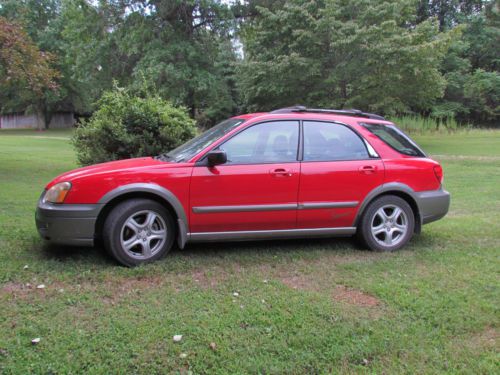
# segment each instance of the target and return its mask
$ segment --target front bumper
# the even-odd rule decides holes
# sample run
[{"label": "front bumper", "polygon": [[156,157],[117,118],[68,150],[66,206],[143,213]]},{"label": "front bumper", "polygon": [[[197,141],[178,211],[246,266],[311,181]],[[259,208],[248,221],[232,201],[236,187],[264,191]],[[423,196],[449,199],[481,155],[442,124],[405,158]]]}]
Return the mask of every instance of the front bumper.
[{"label": "front bumper", "polygon": [[41,237],[52,243],[64,245],[81,246],[94,246],[95,226],[98,215],[102,207],[102,204],[55,204],[43,202],[43,193],[37,207],[35,216],[37,229]]},{"label": "front bumper", "polygon": [[440,190],[419,192],[415,193],[416,200],[419,207],[422,224],[426,224],[437,220],[445,216],[449,210],[450,202],[450,193],[443,189],[438,189]]}]

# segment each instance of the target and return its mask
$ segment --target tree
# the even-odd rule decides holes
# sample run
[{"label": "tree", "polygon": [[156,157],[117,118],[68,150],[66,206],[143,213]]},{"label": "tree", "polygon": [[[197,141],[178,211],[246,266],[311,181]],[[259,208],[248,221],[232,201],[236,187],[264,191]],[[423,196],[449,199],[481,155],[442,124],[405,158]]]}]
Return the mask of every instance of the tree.
[{"label": "tree", "polygon": [[484,0],[419,0],[417,7],[417,23],[423,22],[430,18],[434,18],[438,19],[440,31],[443,31],[452,28],[458,24],[465,22],[468,17],[481,11],[485,2]]},{"label": "tree", "polygon": [[44,97],[57,90],[56,80],[60,74],[50,66],[53,57],[48,53],[39,50],[19,24],[7,21],[4,17],[0,17],[0,101],[2,111],[9,110],[13,111],[23,109],[31,104],[42,123],[38,125],[40,129],[46,127],[43,105]]},{"label": "tree", "polygon": [[82,113],[91,113],[96,109],[95,105],[104,91],[112,89],[114,79],[122,86],[130,85],[133,66],[136,60],[130,57],[119,48],[116,35],[125,23],[125,9],[111,1],[90,2],[83,0],[73,0],[62,3],[60,14],[53,27],[57,27],[57,33],[58,53],[61,57],[68,90],[75,111]]},{"label": "tree", "polygon": [[245,59],[240,68],[241,93],[247,106],[252,110],[265,110],[297,103],[309,105],[344,108],[353,107],[390,114],[408,112],[427,112],[436,99],[442,96],[445,82],[439,68],[453,33],[439,33],[437,23],[429,19],[413,27],[416,12],[412,1],[384,1],[312,0],[308,2],[293,0],[278,9],[257,6],[258,14],[243,27],[242,36],[245,48]]},{"label": "tree", "polygon": [[464,85],[464,96],[473,116],[484,123],[496,120],[500,117],[500,74],[497,72],[488,72],[478,69],[468,77]]},{"label": "tree", "polygon": [[494,100],[498,97],[498,93],[494,85],[498,82],[500,60],[497,47],[500,43],[499,3],[491,2],[483,2],[483,6],[479,12],[471,13],[466,17],[462,17],[463,24],[454,27],[461,32],[461,37],[453,41],[441,67],[447,83],[443,99],[438,101],[433,107],[432,115],[438,117],[455,117],[460,120],[494,124],[500,116]]},{"label": "tree", "polygon": [[116,30],[116,38],[119,52],[125,54],[128,59],[135,61],[132,74],[132,86],[139,84],[141,76],[155,82],[161,96],[167,98],[175,103],[187,106],[191,116],[199,120],[202,125],[212,125],[218,120],[234,113],[236,105],[234,96],[234,64],[236,57],[230,41],[231,37],[232,17],[229,7],[216,0],[193,0],[189,1],[177,0],[167,1],[154,0],[150,1],[132,1],[129,7],[136,10],[129,13],[121,27]]},{"label": "tree", "polygon": [[[58,90],[52,90],[39,97],[39,110],[40,114],[37,118],[43,118],[48,127],[53,113],[57,111],[74,111],[74,103],[78,103],[78,93],[68,71],[70,64],[66,64],[65,52],[61,36],[62,25],[60,16],[62,7],[61,0],[0,0],[0,14],[6,18],[20,24],[40,50],[50,53],[53,57],[50,65],[59,72],[57,79]],[[21,111],[27,109],[26,104],[22,101],[18,101],[16,107]],[[21,99],[17,94],[14,98]]]}]

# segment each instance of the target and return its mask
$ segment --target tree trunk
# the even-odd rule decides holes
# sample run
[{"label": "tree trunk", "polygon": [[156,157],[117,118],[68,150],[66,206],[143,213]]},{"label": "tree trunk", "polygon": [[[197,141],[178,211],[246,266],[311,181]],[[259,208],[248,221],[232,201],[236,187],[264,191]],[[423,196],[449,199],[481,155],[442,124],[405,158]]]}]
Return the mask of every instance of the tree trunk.
[{"label": "tree trunk", "polygon": [[45,129],[49,129],[51,120],[53,115],[52,111],[48,110],[47,106],[44,106],[44,109],[43,114],[44,112]]},{"label": "tree trunk", "polygon": [[341,100],[342,100],[340,108],[344,108],[344,106],[347,100],[347,82],[343,81],[340,84],[340,88],[341,94],[340,92]]},{"label": "tree trunk", "polygon": [[45,118],[43,109],[39,106],[38,105],[35,113],[37,124],[37,130],[40,131],[45,130],[46,126],[45,122]]},{"label": "tree trunk", "polygon": [[44,101],[40,100],[37,104],[35,113],[37,118],[37,127],[39,131],[45,130],[48,129],[48,126],[52,115],[50,114]]}]

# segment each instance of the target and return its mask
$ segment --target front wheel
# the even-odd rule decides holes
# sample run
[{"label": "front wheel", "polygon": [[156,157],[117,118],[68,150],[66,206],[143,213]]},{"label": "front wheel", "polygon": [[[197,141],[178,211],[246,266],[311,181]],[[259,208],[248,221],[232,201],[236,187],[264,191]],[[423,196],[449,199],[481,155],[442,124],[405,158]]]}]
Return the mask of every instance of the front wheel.
[{"label": "front wheel", "polygon": [[411,206],[403,199],[396,196],[389,195],[380,197],[372,202],[363,213],[358,230],[358,236],[365,245],[371,249],[377,251],[394,251],[399,249],[406,245],[413,236],[415,224],[415,219]]},{"label": "front wheel", "polygon": [[167,209],[158,202],[146,199],[131,199],[121,203],[112,210],[104,223],[103,234],[104,245],[111,255],[120,263],[127,266],[134,266],[159,259],[171,249],[175,236],[175,228],[173,220]]}]

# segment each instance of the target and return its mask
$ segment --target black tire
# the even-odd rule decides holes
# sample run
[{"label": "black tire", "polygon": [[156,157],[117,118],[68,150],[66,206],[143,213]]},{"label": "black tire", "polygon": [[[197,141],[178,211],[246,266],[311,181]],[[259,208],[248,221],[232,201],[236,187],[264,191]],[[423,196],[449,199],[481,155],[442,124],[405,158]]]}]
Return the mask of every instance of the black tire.
[{"label": "black tire", "polygon": [[[396,251],[403,247],[409,242],[413,235],[415,226],[415,217],[411,206],[403,199],[399,197],[391,195],[386,195],[378,198],[371,202],[365,210],[358,225],[357,236],[361,243],[365,246],[374,251]],[[401,212],[395,221],[391,216],[400,212],[394,209],[399,208]],[[402,228],[407,227],[403,234]],[[387,218],[384,222],[384,213]],[[374,232],[381,232],[375,235]]]},{"label": "black tire", "polygon": [[[132,267],[157,260],[164,256],[171,248],[174,242],[176,236],[176,232],[173,218],[166,208],[158,202],[152,200],[139,198],[134,198],[123,202],[114,207],[105,220],[102,233],[103,242],[105,247],[109,254],[115,258],[118,262],[125,266]],[[127,250],[123,244],[127,245],[127,242],[137,243],[133,247]],[[162,239],[149,239],[155,236],[155,233],[161,233]],[[125,224],[126,222],[140,224],[142,225],[133,227]],[[154,218],[150,226],[146,221],[149,218]],[[147,254],[145,248],[150,249]],[[144,222],[140,222],[144,216]],[[164,235],[161,230],[165,231]],[[129,220],[133,217],[133,221]]]}]

